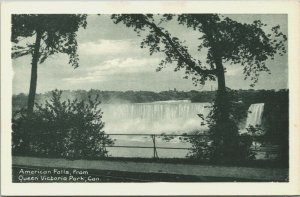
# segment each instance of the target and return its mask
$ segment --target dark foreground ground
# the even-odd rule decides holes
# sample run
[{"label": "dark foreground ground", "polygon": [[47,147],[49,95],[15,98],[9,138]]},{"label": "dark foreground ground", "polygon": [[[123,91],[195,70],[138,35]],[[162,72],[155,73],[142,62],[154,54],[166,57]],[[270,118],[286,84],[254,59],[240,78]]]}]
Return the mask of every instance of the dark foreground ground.
[{"label": "dark foreground ground", "polygon": [[29,182],[41,183],[74,182],[236,182],[234,181],[241,182],[262,182],[261,180],[247,179],[236,178],[218,177],[209,177],[185,175],[170,174],[162,173],[151,173],[129,172],[116,171],[104,170],[86,170],[71,168],[52,168],[38,167],[18,166],[14,165],[12,169],[13,176],[13,182],[18,183],[31,183]]}]

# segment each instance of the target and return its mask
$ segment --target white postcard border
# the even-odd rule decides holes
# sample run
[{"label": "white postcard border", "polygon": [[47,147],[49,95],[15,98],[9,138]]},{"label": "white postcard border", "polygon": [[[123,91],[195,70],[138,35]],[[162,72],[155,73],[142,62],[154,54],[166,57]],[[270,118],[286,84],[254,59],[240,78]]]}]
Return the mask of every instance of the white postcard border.
[{"label": "white postcard border", "polygon": [[[300,35],[299,27],[300,10],[299,2],[295,1],[201,1],[109,1],[103,1],[99,2],[91,1],[73,1],[49,2],[32,1],[20,2],[6,2],[1,4],[1,191],[2,195],[20,195],[24,196],[29,195],[231,195],[282,195],[287,194],[291,195],[300,194],[300,144],[299,125],[300,109],[299,105],[300,93],[299,81],[300,73],[299,49],[300,45],[299,39]],[[11,150],[11,108],[12,82],[13,72],[11,64],[10,19],[11,14],[38,13],[83,13],[96,14],[100,13],[104,14],[119,13],[141,13],[139,12],[154,13],[225,13],[229,14],[238,13],[250,14],[257,13],[262,14],[273,13],[288,14],[288,48],[290,107],[290,179],[289,183],[12,183],[12,178],[11,165],[12,161]]]}]

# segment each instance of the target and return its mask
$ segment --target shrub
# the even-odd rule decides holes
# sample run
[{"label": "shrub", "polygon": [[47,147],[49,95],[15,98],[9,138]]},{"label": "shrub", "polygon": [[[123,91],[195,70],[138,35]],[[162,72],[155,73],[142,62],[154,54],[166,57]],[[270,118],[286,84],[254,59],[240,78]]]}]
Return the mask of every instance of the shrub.
[{"label": "shrub", "polygon": [[202,124],[208,124],[207,136],[203,137],[191,137],[189,141],[192,144],[193,148],[188,155],[190,157],[199,159],[204,160],[208,160],[219,163],[236,163],[248,161],[254,159],[254,154],[251,150],[252,140],[251,136],[247,134],[239,134],[239,130],[238,125],[246,116],[246,112],[245,107],[242,103],[240,103],[235,91],[227,90],[226,94],[218,92],[215,100],[213,101],[210,112],[206,119],[200,116],[205,123]]},{"label": "shrub", "polygon": [[113,141],[103,132],[104,124],[102,121],[102,112],[99,106],[100,102],[98,98],[92,99],[89,97],[88,101],[78,101],[77,99],[73,100],[61,101],[61,91],[56,90],[52,92],[52,98],[43,105],[36,104],[34,112],[28,115],[27,110],[23,109],[14,114],[12,121],[12,137],[13,141],[12,146],[13,154],[32,155],[39,155],[70,158],[86,158],[103,157],[107,156],[106,145],[112,145]]}]

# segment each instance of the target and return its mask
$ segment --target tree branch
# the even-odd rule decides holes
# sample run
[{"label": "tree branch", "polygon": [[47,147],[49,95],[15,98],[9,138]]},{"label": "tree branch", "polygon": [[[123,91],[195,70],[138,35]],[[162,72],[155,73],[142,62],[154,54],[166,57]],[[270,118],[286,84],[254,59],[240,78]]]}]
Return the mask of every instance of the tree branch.
[{"label": "tree branch", "polygon": [[155,24],[149,21],[143,17],[140,18],[143,18],[144,23],[154,30],[156,33],[162,36],[167,40],[174,50],[177,55],[181,60],[187,64],[187,66],[198,73],[200,73],[206,75],[216,75],[216,69],[208,70],[203,69],[196,65],[196,63],[190,59],[186,58],[178,49],[175,45],[171,38],[168,34],[164,32]]}]

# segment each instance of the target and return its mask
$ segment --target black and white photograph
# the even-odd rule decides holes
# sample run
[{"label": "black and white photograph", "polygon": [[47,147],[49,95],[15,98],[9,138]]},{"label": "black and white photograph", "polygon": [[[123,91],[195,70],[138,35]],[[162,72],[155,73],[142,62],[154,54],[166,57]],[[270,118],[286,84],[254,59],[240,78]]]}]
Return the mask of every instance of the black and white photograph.
[{"label": "black and white photograph", "polygon": [[[1,132],[6,132],[10,162],[5,167],[10,173],[9,184],[25,187],[28,183],[42,185],[81,183],[86,185],[108,183],[116,184],[137,183],[184,183],[188,184],[223,183],[293,184],[300,178],[291,175],[291,169],[295,170],[292,150],[299,151],[299,141],[291,143],[291,139],[295,139],[295,130],[299,129],[296,122],[291,123],[292,110],[291,97],[296,95],[290,74],[295,65],[291,63],[291,46],[295,37],[291,28],[291,17],[287,11],[262,13],[209,12],[181,9],[182,2],[171,4],[177,6],[176,13],[173,9],[133,12],[116,10],[92,12],[85,11],[49,12],[11,12],[5,15],[8,29],[5,48],[10,64],[2,65],[11,71],[12,75],[6,77],[11,85],[6,101],[10,109],[6,130]],[[1,89],[6,88],[2,80]],[[200,190],[191,193],[201,194]],[[2,69],[1,76],[6,75]],[[2,117],[5,112],[1,110]]]}]

